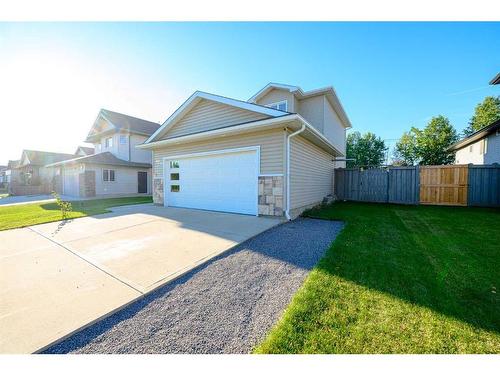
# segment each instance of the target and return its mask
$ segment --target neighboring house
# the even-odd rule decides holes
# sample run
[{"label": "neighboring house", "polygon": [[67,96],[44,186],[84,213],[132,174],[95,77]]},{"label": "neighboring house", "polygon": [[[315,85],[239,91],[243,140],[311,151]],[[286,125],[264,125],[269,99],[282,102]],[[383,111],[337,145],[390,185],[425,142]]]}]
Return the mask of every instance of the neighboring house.
[{"label": "neighboring house", "polygon": [[493,123],[494,124],[489,125],[454,144],[448,149],[455,152],[455,164],[487,164],[500,163],[500,119]]},{"label": "neighboring house", "polygon": [[11,166],[10,184],[9,189],[11,194],[16,195],[28,195],[49,194],[54,188],[53,184],[54,174],[52,169],[44,167],[48,164],[74,158],[74,154],[69,154],[29,150],[23,150],[21,158],[18,163],[15,161],[15,166]]},{"label": "neighboring house", "polygon": [[336,157],[345,158],[346,131],[351,125],[332,87],[305,92],[297,86],[269,84],[251,98],[247,102],[198,91],[188,98],[143,145],[137,148],[153,151],[153,198],[155,203],[161,205],[203,209],[257,215],[269,215],[295,217],[305,209],[320,203],[326,197],[333,194],[333,173]]},{"label": "neighboring house", "polygon": [[7,179],[6,172],[8,168],[7,166],[0,166],[0,187],[2,187],[7,183]]},{"label": "neighboring house", "polygon": [[10,183],[13,175],[15,176],[17,171],[17,167],[19,166],[20,160],[9,160],[8,163],[7,167],[4,173],[5,177],[5,181],[8,185]]},{"label": "neighboring house", "polygon": [[94,144],[95,153],[71,159],[49,165],[58,176],[57,191],[65,195],[75,197],[86,197],[120,195],[151,194],[151,152],[147,150],[137,149],[136,145],[141,144],[151,136],[160,126],[159,124],[103,109],[99,113],[85,141]]},{"label": "neighboring house", "polygon": [[86,156],[93,155],[95,152],[94,148],[90,147],[79,146],[75,152],[75,155],[78,156]]}]

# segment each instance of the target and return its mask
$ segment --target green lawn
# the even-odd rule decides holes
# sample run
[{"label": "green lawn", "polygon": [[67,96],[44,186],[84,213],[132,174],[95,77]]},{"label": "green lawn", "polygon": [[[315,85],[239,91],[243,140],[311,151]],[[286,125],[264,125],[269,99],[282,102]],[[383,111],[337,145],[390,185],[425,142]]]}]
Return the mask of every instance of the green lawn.
[{"label": "green lawn", "polygon": [[255,351],[259,353],[500,353],[500,210],[491,209],[385,205],[354,203],[337,203],[329,207],[309,212],[308,216],[344,221],[346,226],[295,296],[279,322],[267,338]]},{"label": "green lawn", "polygon": [[[10,229],[61,220],[61,213],[59,207],[54,203],[37,203],[0,207],[0,230]],[[153,202],[151,197],[125,197],[123,198],[118,198],[100,199],[72,202],[73,211],[67,216],[70,218],[76,218],[109,212],[108,208],[118,206]]]}]

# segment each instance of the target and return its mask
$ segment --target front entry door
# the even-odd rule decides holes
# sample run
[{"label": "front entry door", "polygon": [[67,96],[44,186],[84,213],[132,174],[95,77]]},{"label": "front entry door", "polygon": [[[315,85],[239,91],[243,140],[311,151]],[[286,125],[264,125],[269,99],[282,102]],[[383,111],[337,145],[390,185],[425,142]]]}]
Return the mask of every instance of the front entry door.
[{"label": "front entry door", "polygon": [[138,193],[147,193],[147,172],[138,172]]}]

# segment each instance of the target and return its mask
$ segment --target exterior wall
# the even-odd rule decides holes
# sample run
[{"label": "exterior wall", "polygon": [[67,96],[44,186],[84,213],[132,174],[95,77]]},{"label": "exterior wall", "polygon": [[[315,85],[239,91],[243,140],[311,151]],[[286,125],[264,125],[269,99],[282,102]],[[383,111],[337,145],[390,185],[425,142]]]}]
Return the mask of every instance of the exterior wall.
[{"label": "exterior wall", "polygon": [[324,131],[323,133],[328,140],[344,155],[346,154],[346,129],[342,124],[340,119],[331,105],[329,101],[325,97],[324,104]]},{"label": "exterior wall", "polygon": [[145,150],[136,148],[136,146],[142,144],[146,141],[148,137],[135,134],[130,134],[130,161],[142,163],[152,163],[152,152],[149,150]]},{"label": "exterior wall", "polygon": [[[11,170],[11,179],[9,187],[9,193],[13,195],[29,195],[48,194],[52,192],[54,188],[53,184],[54,180],[54,169],[29,164],[22,167]],[[27,182],[23,176],[28,173],[32,175],[29,183],[25,183]]]},{"label": "exterior wall", "polygon": [[282,101],[287,99],[288,112],[298,112],[298,107],[297,109],[298,102],[294,94],[288,91],[289,90],[272,89],[265,95],[260,98],[256,103],[260,105],[266,105]]},{"label": "exterior wall", "polygon": [[282,129],[271,130],[239,135],[215,138],[199,142],[195,142],[176,145],[165,146],[154,150],[153,155],[153,179],[163,178],[163,157],[200,152],[228,149],[251,146],[260,146],[260,153],[261,157],[260,164],[260,174],[279,174],[283,173],[284,149],[284,145],[283,141],[284,133]]},{"label": "exterior wall", "polygon": [[87,170],[79,174],[79,197],[96,197],[96,176],[95,171]]},{"label": "exterior wall", "polygon": [[263,215],[282,216],[284,213],[284,176],[259,176],[258,183],[258,214]]},{"label": "exterior wall", "polygon": [[[500,163],[500,134],[493,133],[487,137],[456,151],[455,156],[455,164],[475,164],[480,165],[487,164]],[[481,145],[486,138],[486,149],[484,153],[481,152],[484,146]]]},{"label": "exterior wall", "polygon": [[[95,185],[96,195],[129,194],[138,194],[138,172],[143,171],[148,173],[148,181],[147,194],[151,194],[151,169],[113,166],[91,165],[86,165],[85,170],[88,171],[95,171]],[[115,170],[115,181],[103,181],[103,169],[110,169]]]},{"label": "exterior wall", "polygon": [[325,104],[325,96],[316,96],[306,99],[300,100],[299,109],[298,113],[308,121],[312,125],[324,135],[324,124],[325,118],[324,114]]},{"label": "exterior wall", "polygon": [[290,146],[290,197],[291,209],[296,212],[322,202],[323,198],[329,195],[333,194],[333,156],[314,145],[299,135],[291,139]]},{"label": "exterior wall", "polygon": [[258,120],[268,118],[269,116],[214,102],[203,99],[198,103],[180,121],[171,127],[162,139],[166,139],[180,136],[224,127]]},{"label": "exterior wall", "polygon": [[156,149],[153,153],[153,200],[155,204],[163,205],[163,158],[169,156],[180,154],[185,154],[253,146],[260,146],[260,174],[267,174],[280,175],[275,177],[263,176],[259,176],[259,213],[265,215],[282,215],[284,207],[284,186],[283,179],[285,155],[284,150],[284,140],[285,134],[283,130],[279,129],[252,133],[235,136],[215,138],[208,141],[196,142],[184,144],[168,146]]},{"label": "exterior wall", "polygon": [[500,164],[500,131],[497,133],[491,134],[488,138],[487,151],[484,157],[484,160],[485,164],[489,164],[498,163]]}]

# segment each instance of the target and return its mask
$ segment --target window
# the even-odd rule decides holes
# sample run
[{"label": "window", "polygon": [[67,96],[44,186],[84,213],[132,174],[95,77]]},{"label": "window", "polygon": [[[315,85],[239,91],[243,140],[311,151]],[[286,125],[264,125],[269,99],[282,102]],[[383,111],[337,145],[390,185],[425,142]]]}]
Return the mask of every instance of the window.
[{"label": "window", "polygon": [[106,148],[110,148],[113,147],[113,138],[111,137],[105,139],[105,146]]},{"label": "window", "polygon": [[487,152],[487,138],[483,138],[485,139],[481,140],[480,145],[480,154],[483,155]]},{"label": "window", "polygon": [[287,111],[287,100],[286,100],[278,102],[269,104],[268,103],[267,107],[275,109],[282,111]]},{"label": "window", "polygon": [[180,190],[180,185],[171,185],[171,192],[179,192]]},{"label": "window", "polygon": [[170,179],[173,180],[179,180],[179,173],[171,173],[170,175]]},{"label": "window", "polygon": [[113,170],[103,169],[103,181],[107,182],[111,182],[115,181],[115,170]]},{"label": "window", "polygon": [[170,168],[179,168],[179,162],[177,161],[170,161]]},{"label": "window", "polygon": [[470,145],[469,148],[469,152],[473,152],[473,145]]},{"label": "window", "polygon": [[127,143],[127,136],[122,134],[121,136],[120,134],[119,141],[121,145],[126,145]]}]

